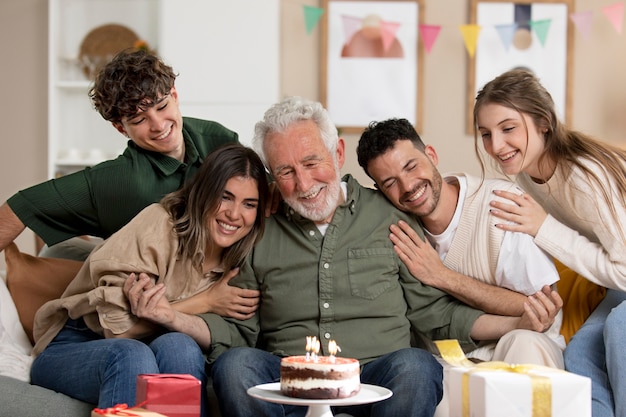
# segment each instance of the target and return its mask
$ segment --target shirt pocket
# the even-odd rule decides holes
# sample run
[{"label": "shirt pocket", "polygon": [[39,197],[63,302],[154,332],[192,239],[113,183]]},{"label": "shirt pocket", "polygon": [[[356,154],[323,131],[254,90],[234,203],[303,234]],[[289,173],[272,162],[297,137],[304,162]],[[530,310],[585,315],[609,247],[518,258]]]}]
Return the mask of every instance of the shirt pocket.
[{"label": "shirt pocket", "polygon": [[394,286],[398,285],[398,269],[393,249],[389,248],[365,248],[361,249],[348,249],[348,273],[351,292],[352,296],[358,297],[371,300],[376,298]]}]

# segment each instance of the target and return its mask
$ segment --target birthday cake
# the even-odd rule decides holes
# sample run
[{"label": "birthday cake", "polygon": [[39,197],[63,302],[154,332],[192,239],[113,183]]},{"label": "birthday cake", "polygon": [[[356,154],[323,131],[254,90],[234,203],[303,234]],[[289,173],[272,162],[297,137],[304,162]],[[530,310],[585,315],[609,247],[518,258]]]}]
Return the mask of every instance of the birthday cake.
[{"label": "birthday cake", "polygon": [[356,395],[360,389],[360,368],[359,361],[355,359],[335,357],[334,354],[327,356],[319,356],[314,352],[305,356],[293,356],[282,358],[280,366],[280,387],[283,394],[292,397],[310,399],[335,399],[346,398]]}]

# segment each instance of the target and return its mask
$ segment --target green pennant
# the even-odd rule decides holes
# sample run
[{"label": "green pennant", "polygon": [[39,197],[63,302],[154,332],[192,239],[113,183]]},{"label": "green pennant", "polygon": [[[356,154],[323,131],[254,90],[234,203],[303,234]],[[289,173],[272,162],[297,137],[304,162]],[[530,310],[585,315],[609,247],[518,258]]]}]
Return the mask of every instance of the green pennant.
[{"label": "green pennant", "polygon": [[310,34],[317,24],[320,18],[324,14],[324,10],[325,9],[311,6],[305,5],[304,4],[303,9],[307,34]]},{"label": "green pennant", "polygon": [[542,46],[545,46],[545,43],[551,22],[551,19],[546,19],[542,20],[532,21],[529,22],[531,29],[535,32],[538,37],[540,41]]}]

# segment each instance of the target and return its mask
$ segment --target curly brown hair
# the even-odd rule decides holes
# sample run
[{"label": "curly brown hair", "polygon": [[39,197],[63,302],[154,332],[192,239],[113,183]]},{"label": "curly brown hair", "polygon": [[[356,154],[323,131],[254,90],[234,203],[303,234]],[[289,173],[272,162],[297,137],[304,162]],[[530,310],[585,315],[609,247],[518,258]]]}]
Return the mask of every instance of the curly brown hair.
[{"label": "curly brown hair", "polygon": [[134,116],[137,112],[146,110],[154,105],[161,98],[169,93],[174,85],[176,75],[171,67],[167,65],[157,56],[149,51],[134,48],[125,50],[119,53],[97,73],[93,86],[88,93],[94,107],[106,121],[121,122],[122,118]]}]

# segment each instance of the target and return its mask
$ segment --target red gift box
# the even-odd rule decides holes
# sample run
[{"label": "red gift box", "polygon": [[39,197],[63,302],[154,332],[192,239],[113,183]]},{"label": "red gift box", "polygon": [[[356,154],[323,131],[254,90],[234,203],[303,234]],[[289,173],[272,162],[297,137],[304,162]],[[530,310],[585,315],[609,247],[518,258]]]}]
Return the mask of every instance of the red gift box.
[{"label": "red gift box", "polygon": [[198,379],[191,375],[185,374],[143,374],[137,376],[136,404],[148,410],[164,414],[170,417],[200,417],[201,392],[201,383]]}]

